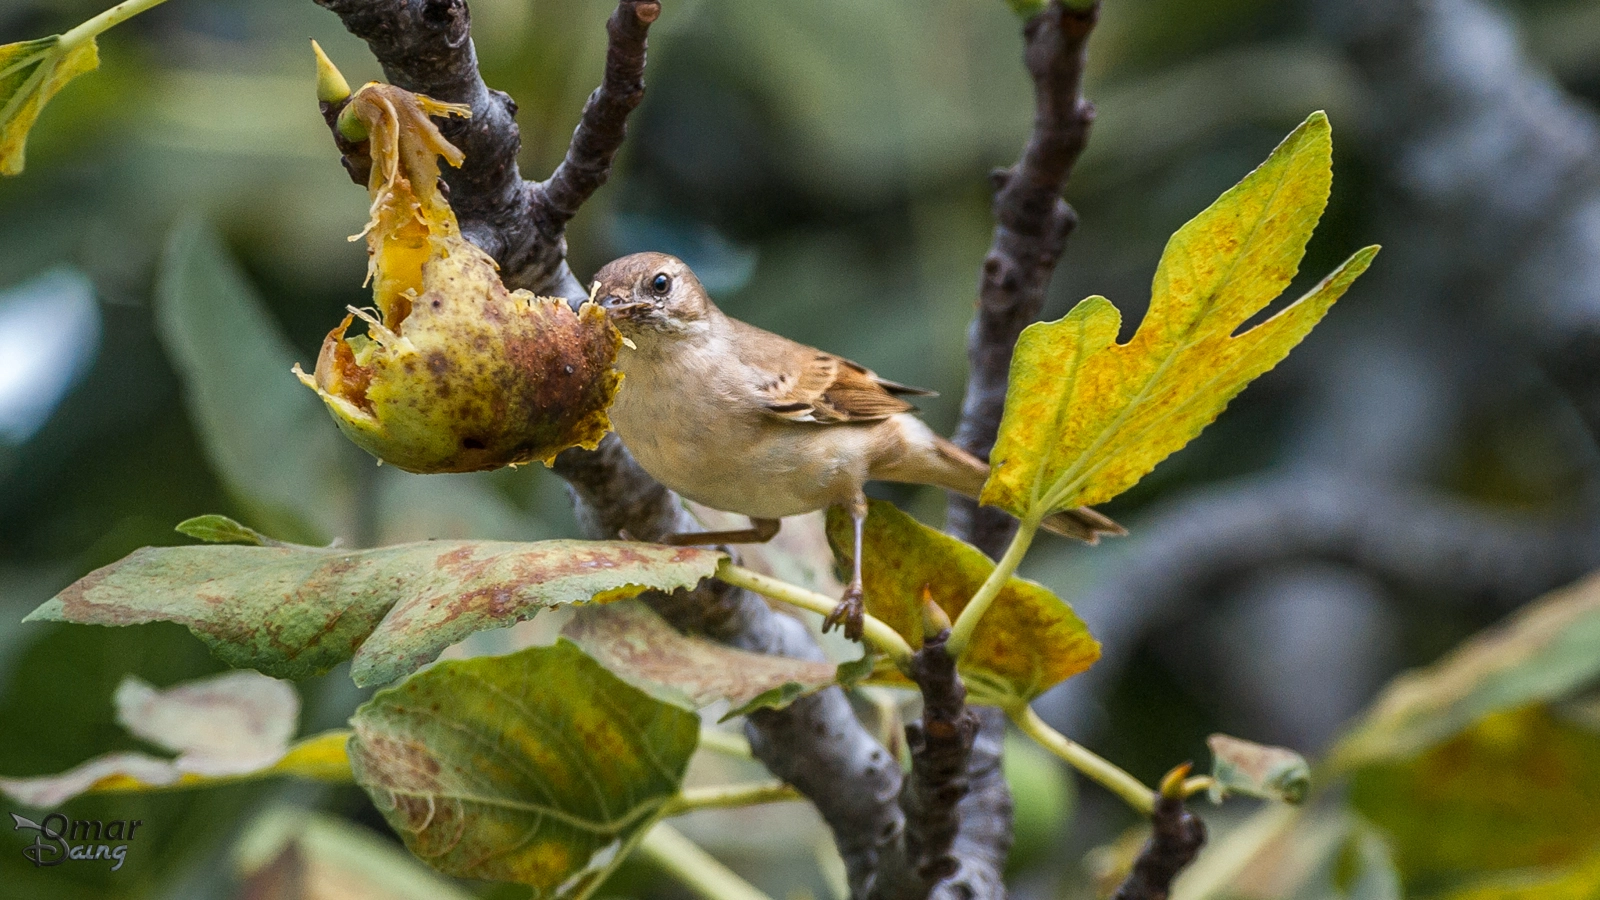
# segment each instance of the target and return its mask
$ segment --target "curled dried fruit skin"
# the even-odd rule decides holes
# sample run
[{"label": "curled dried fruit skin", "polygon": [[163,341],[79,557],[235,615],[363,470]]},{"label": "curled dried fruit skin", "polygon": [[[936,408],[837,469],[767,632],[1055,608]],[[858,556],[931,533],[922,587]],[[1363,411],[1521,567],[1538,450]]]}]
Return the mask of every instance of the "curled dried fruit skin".
[{"label": "curled dried fruit skin", "polygon": [[[340,117],[341,132],[366,134],[374,163],[369,187],[372,203],[366,237],[375,310],[354,310],[325,338],[313,377],[294,369],[303,382],[317,391],[346,435],[374,456],[408,471],[423,473],[478,471],[540,459],[548,464],[558,452],[572,446],[594,447],[610,427],[605,413],[622,378],[611,366],[621,340],[599,307],[588,303],[575,313],[565,300],[505,289],[493,259],[462,237],[457,220],[438,184],[439,158],[459,167],[464,155],[444,138],[430,116],[469,116],[467,107],[439,102],[390,85],[369,83],[354,93]],[[345,336],[355,317],[366,323],[366,335]]]}]

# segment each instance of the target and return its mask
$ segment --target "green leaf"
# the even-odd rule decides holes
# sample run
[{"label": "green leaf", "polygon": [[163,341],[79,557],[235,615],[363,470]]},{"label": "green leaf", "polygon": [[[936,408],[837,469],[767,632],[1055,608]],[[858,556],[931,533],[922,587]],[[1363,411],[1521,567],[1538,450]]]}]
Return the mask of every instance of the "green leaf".
[{"label": "green leaf", "polygon": [[92,38],[70,49],[65,47],[59,34],[45,38],[0,46],[0,175],[18,175],[24,170],[26,138],[43,108],[54,95],[73,78],[98,67],[97,45]]},{"label": "green leaf", "polygon": [[760,708],[778,708],[836,682],[838,667],[832,664],[743,651],[697,637],[683,635],[642,603],[629,602],[579,609],[562,634],[619,678],[659,699],[697,709],[724,700],[733,705],[729,717]]},{"label": "green leaf", "polygon": [[618,679],[567,641],[506,656],[444,662],[394,687],[379,692],[356,712],[350,752],[356,779],[413,853],[445,874],[530,885],[539,897],[577,891],[603,878],[676,796],[698,737],[697,715],[653,698]]},{"label": "green leaf", "polygon": [[722,555],[713,551],[629,542],[563,540],[534,543],[433,541],[354,551],[296,546],[264,547],[234,545],[145,548],[85,576],[29,615],[28,620],[123,626],[169,620],[186,626],[226,663],[288,678],[320,674],[353,657],[352,678],[361,685],[384,683],[406,675],[435,658],[446,647],[480,630],[511,625],[553,605],[622,599],[648,589],[672,590],[692,586],[713,573]]},{"label": "green leaf", "polygon": [[175,526],[175,530],[187,536],[209,543],[236,543],[260,546],[283,546],[282,542],[268,537],[228,517],[215,514],[207,514],[188,519]]},{"label": "green leaf", "polygon": [[1211,799],[1216,803],[1229,795],[1240,795],[1297,804],[1303,801],[1310,789],[1311,777],[1309,766],[1301,755],[1285,748],[1261,745],[1220,734],[1213,734],[1206,740],[1213,756]]},{"label": "green leaf", "polygon": [[0,791],[18,802],[41,808],[55,807],[83,793],[132,792],[208,786],[241,780],[287,775],[328,780],[349,780],[350,772],[344,749],[347,732],[328,733],[290,746],[299,711],[299,699],[290,685],[249,671],[225,673],[159,691],[132,676],[125,679],[114,696],[118,722],[134,736],[178,754],[173,760],[135,752],[113,753],[98,757],[57,775],[0,780]]},{"label": "green leaf", "polygon": [[1128,344],[1116,344],[1121,314],[1103,297],[1089,297],[1057,322],[1033,324],[1023,331],[1015,351],[1002,423],[982,501],[1034,522],[1055,511],[1104,502],[1132,486],[1155,465],[1197,435],[1248,382],[1274,366],[1297,344],[1368,265],[1378,248],[1364,248],[1295,303],[1248,331],[1235,333],[1289,285],[1327,200],[1331,183],[1331,138],[1326,116],[1317,112],[1288,136],[1261,166],[1173,235],[1156,270],[1148,314]]},{"label": "green leaf", "polygon": [[[1099,656],[1100,648],[1068,604],[1037,583],[1013,576],[978,625],[959,666],[973,702],[1006,706],[1024,703],[1058,683],[1089,668]],[[977,548],[925,526],[885,501],[870,502],[863,540],[863,573],[866,608],[917,648],[923,644],[923,599],[931,599],[953,622],[995,566]],[[854,545],[849,515],[837,507],[829,511],[828,536],[842,565],[848,570]],[[880,680],[897,684],[909,684],[900,673],[880,670]]]},{"label": "green leaf", "polygon": [[185,399],[212,466],[229,490],[268,531],[305,542],[326,543],[338,536],[350,537],[358,517],[360,467],[371,465],[329,425],[320,403],[297,383],[290,370],[297,357],[270,317],[258,295],[209,225],[193,219],[176,226],[167,242],[153,305],[160,337],[182,380]]},{"label": "green leaf", "polygon": [[1389,835],[1400,871],[1410,886],[1476,873],[1565,864],[1579,860],[1600,845],[1600,736],[1554,717],[1543,705],[1490,714],[1449,740],[1412,759],[1367,766],[1353,775],[1350,804]]},{"label": "green leaf", "polygon": [[1534,703],[1562,699],[1600,677],[1600,576],[1593,576],[1529,604],[1503,623],[1472,638],[1432,666],[1400,676],[1385,689],[1354,728],[1342,738],[1330,755],[1329,766],[1337,772],[1381,762],[1410,758],[1456,734],[1485,715]]}]

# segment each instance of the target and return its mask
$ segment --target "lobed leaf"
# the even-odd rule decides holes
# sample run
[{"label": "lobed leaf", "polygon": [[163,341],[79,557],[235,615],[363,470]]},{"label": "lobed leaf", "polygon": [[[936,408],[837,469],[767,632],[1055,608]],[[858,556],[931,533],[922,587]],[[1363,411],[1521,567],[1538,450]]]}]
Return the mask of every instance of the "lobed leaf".
[{"label": "lobed leaf", "polygon": [[362,686],[393,681],[431,661],[446,647],[480,630],[511,625],[555,605],[624,599],[648,589],[672,590],[692,586],[713,573],[722,555],[714,551],[626,542],[560,540],[532,543],[481,541],[430,541],[356,551],[288,545],[274,547],[233,545],[145,548],[85,576],[29,615],[26,620],[125,626],[166,620],[185,625],[226,663],[288,678],[320,674],[352,658],[352,678]]},{"label": "lobed leaf", "polygon": [[356,779],[413,853],[447,875],[529,884],[540,897],[575,891],[598,881],[648,829],[679,790],[699,733],[696,714],[657,700],[618,679],[568,641],[532,649],[512,655],[445,662],[376,695],[355,713],[350,753]]},{"label": "lobed leaf", "polygon": [[1331,140],[1327,118],[1319,111],[1294,130],[1261,166],[1172,235],[1155,274],[1149,311],[1128,344],[1116,344],[1121,315],[1105,297],[1089,297],[1059,321],[1028,326],[1016,345],[1003,419],[982,501],[1034,522],[1055,511],[1104,502],[1132,486],[1155,465],[1197,435],[1246,384],[1281,361],[1370,263],[1378,248],[1361,249],[1302,298],[1249,331],[1235,332],[1289,286],[1328,198],[1331,182]]},{"label": "lobed leaf", "polygon": [[1535,703],[1564,698],[1600,675],[1600,575],[1593,575],[1571,586],[1552,593],[1519,610],[1505,622],[1470,639],[1432,666],[1399,677],[1386,688],[1358,723],[1338,742],[1328,762],[1334,771],[1346,771],[1366,765],[1410,758],[1458,733],[1486,715]]},{"label": "lobed leaf", "polygon": [[56,93],[72,79],[98,67],[97,45],[92,38],[72,48],[65,48],[59,35],[0,46],[0,175],[18,175],[24,170],[26,140],[42,109]]},{"label": "lobed leaf", "polygon": [[1310,789],[1311,775],[1307,762],[1300,754],[1282,747],[1261,745],[1222,734],[1213,734],[1206,740],[1213,754],[1211,800],[1218,803],[1228,795],[1238,795],[1298,804],[1304,800]]},{"label": "lobed leaf", "polygon": [[759,708],[781,708],[796,699],[838,682],[838,667],[830,663],[748,652],[679,632],[642,603],[632,602],[581,608],[562,632],[563,636],[624,681],[664,701],[698,709],[723,700],[733,705],[728,718]]},{"label": "lobed leaf", "polygon": [[252,672],[230,672],[158,690],[132,676],[125,679],[113,696],[118,722],[131,734],[179,755],[171,759],[133,752],[107,754],[55,775],[0,780],[0,791],[18,802],[41,808],[54,807],[86,792],[136,792],[184,787],[198,787],[244,779],[288,775],[326,780],[348,780],[350,773],[344,747],[347,732],[335,732],[313,737],[291,746],[299,710],[299,699],[290,685]]},{"label": "lobed leaf", "polygon": [[[1006,706],[1027,702],[1054,685],[1089,668],[1100,655],[1100,647],[1070,606],[1040,584],[1013,576],[978,625],[959,667],[973,702]],[[870,501],[863,539],[863,574],[866,608],[917,648],[923,644],[923,602],[932,601],[953,622],[995,566],[993,562],[975,547],[925,526],[885,501]],[[841,564],[848,568],[854,543],[849,516],[837,508],[829,510],[828,535]],[[900,673],[881,667],[878,679],[897,684],[909,684]]]}]

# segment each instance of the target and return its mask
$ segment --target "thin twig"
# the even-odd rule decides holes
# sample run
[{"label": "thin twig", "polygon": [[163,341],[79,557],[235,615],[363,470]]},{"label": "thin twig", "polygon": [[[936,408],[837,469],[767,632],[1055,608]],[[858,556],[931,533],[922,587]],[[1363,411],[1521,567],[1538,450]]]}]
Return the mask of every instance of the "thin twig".
[{"label": "thin twig", "polygon": [[553,228],[555,238],[586,200],[607,180],[613,161],[625,138],[627,117],[641,102],[645,93],[644,74],[648,28],[662,12],[658,0],[623,0],[607,22],[609,41],[604,80],[587,101],[565,157],[550,178],[534,189],[535,214],[542,228]]}]

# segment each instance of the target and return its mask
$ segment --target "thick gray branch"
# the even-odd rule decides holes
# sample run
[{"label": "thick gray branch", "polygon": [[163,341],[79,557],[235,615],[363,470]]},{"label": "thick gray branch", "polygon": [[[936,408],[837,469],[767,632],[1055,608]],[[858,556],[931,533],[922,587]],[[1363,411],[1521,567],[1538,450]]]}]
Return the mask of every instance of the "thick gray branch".
[{"label": "thick gray branch", "polygon": [[[657,0],[621,0],[608,24],[609,45],[604,80],[587,103],[565,160],[546,183],[523,181],[515,163],[520,141],[510,97],[487,88],[479,75],[465,0],[316,0],[337,14],[352,33],[366,40],[392,83],[439,99],[471,105],[472,119],[441,121],[443,132],[467,154],[463,168],[445,174],[466,237],[497,259],[507,284],[578,301],[587,294],[567,266],[564,226],[606,178],[625,133],[625,119],[642,99],[647,29],[661,12]],[[829,689],[780,710],[752,714],[746,727],[757,756],[776,774],[808,796],[832,828],[856,895],[864,897],[877,871],[881,848],[899,840],[903,819],[894,801],[902,779],[897,765],[856,718],[841,690]],[[568,450],[558,458],[555,469],[570,485],[580,521],[591,538],[615,538],[620,530],[645,539],[698,528],[674,495],[642,471],[613,434],[596,451]],[[673,624],[747,649],[813,659],[823,655],[801,622],[774,613],[760,598],[710,580],[693,590],[646,597]],[[339,148],[353,168],[361,167],[359,148],[342,142]]]}]

